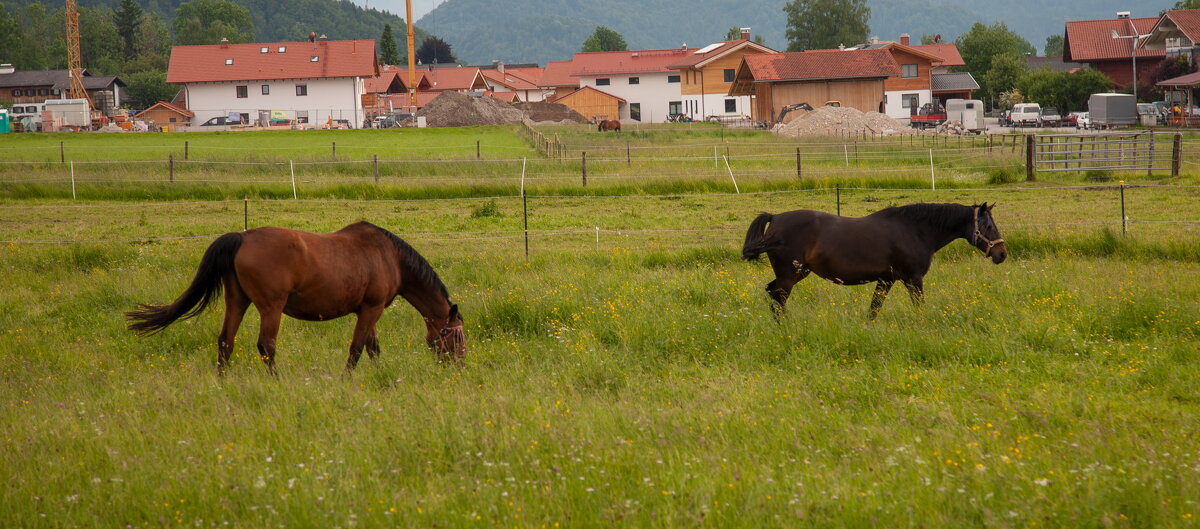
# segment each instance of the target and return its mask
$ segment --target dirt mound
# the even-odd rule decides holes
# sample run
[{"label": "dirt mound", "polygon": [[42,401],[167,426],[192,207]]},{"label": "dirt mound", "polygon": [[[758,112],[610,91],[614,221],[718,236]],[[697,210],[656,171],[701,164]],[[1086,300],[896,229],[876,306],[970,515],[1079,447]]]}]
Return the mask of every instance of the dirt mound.
[{"label": "dirt mound", "polygon": [[556,103],[542,102],[529,102],[525,103],[518,103],[512,106],[524,112],[531,121],[536,122],[556,122],[560,123],[564,122],[583,123],[587,122],[586,118],[566,105]]},{"label": "dirt mound", "polygon": [[872,111],[865,113],[850,107],[826,107],[817,107],[812,111],[794,111],[795,117],[773,129],[775,133],[786,137],[817,136],[860,135],[864,133],[871,135],[902,135],[919,134],[920,132],[884,114]]},{"label": "dirt mound", "polygon": [[484,125],[500,125],[521,123],[525,116],[524,112],[512,106],[489,97],[482,96],[478,97],[456,92],[445,92],[418,111],[417,115],[426,117],[428,126],[435,127],[446,127]]}]

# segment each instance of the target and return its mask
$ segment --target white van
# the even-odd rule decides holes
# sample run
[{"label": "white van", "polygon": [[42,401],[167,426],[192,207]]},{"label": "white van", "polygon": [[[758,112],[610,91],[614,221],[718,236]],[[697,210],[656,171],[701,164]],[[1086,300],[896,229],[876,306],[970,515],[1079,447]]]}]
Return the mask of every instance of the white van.
[{"label": "white van", "polygon": [[1019,127],[1022,126],[1041,126],[1041,108],[1039,104],[1035,103],[1022,103],[1014,105],[1010,116],[1013,126]]}]

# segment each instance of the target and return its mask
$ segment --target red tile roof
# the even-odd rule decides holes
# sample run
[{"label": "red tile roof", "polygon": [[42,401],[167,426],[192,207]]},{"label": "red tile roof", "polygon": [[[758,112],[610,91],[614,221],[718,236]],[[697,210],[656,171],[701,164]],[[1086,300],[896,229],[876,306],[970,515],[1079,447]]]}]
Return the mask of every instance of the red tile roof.
[{"label": "red tile roof", "polygon": [[598,93],[621,102],[626,102],[626,99],[620,97],[598,89],[591,86],[583,86],[583,87],[559,98],[554,101],[560,103],[565,99],[590,91]]},{"label": "red tile roof", "polygon": [[495,92],[487,92],[486,95],[499,101],[510,103],[521,102],[516,92],[497,91]]},{"label": "red tile roof", "polygon": [[552,61],[547,64],[537,84],[542,87],[579,86],[579,78],[570,76],[573,69],[573,61],[569,60],[562,61]]},{"label": "red tile roof", "polygon": [[[339,78],[348,77],[375,77],[378,73],[374,40],[350,40],[343,41],[265,43],[176,46],[172,48],[167,78],[167,83],[182,84],[186,83],[254,80]],[[279,48],[286,48],[284,53],[279,52]]]},{"label": "red tile roof", "polygon": [[768,53],[774,53],[777,51],[763,45],[747,40],[733,40],[731,41],[721,41],[719,46],[708,51],[702,54],[694,52],[673,64],[667,66],[671,69],[683,69],[697,67],[706,62],[722,56],[732,51],[746,47],[752,47]]},{"label": "red tile roof", "polygon": [[[1068,21],[1065,27],[1064,60],[1068,62],[1089,62],[1128,59],[1132,56],[1132,38],[1112,38],[1112,32],[1116,31],[1119,36],[1129,36],[1133,34],[1129,24],[1131,20],[1139,34],[1148,34],[1159,18],[1147,17],[1145,18],[1113,19],[1082,21]],[[1148,50],[1140,47],[1137,51],[1137,57],[1160,58],[1165,56],[1165,50]]]},{"label": "red tile roof", "polygon": [[839,50],[835,49],[771,54],[757,54],[744,56],[744,62],[757,82],[772,81],[838,79],[889,77],[900,74],[900,68],[888,49]]},{"label": "red tile roof", "polygon": [[1186,10],[1173,10],[1165,12],[1164,17],[1170,19],[1183,35],[1194,43],[1200,42],[1200,9],[1188,9]]},{"label": "red tile roof", "polygon": [[537,89],[536,83],[528,79],[519,73],[507,71],[502,73],[497,70],[487,69],[489,70],[481,70],[483,76],[492,81],[512,90],[533,90]]},{"label": "red tile roof", "polygon": [[544,68],[536,67],[530,67],[528,68],[506,68],[505,73],[519,76],[535,85],[539,82],[544,72]]},{"label": "red tile roof", "polygon": [[486,88],[486,84],[478,67],[461,67],[459,68],[435,68],[424,70],[425,75],[430,81],[429,90],[440,91],[468,91]]},{"label": "red tile roof", "polygon": [[595,52],[581,52],[574,55],[571,76],[596,76],[620,74],[649,73],[667,73],[674,72],[667,66],[685,60],[698,49],[696,48],[676,48],[672,49]]},{"label": "red tile roof", "polygon": [[955,43],[940,43],[942,44],[916,45],[910,47],[942,58],[943,62],[935,62],[933,66],[946,66],[950,67],[957,66],[964,66],[965,64]]}]

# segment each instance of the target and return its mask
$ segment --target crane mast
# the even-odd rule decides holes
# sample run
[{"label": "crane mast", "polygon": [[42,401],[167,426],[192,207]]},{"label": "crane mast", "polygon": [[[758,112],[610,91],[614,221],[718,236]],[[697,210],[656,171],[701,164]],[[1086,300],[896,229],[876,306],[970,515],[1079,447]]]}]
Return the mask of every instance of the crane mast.
[{"label": "crane mast", "polygon": [[83,68],[81,63],[80,40],[79,17],[76,0],[66,0],[66,31],[69,77],[68,97],[72,99],[85,99],[90,110],[94,106],[82,82]]}]

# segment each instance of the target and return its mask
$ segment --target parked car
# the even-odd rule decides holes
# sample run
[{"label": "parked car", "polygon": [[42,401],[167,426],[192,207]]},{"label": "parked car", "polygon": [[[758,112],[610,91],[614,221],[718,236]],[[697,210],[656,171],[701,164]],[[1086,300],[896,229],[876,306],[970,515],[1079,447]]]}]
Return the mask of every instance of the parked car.
[{"label": "parked car", "polygon": [[1062,118],[1057,108],[1053,107],[1046,107],[1041,110],[1040,114],[1041,126],[1054,127],[1060,126]]},{"label": "parked car", "polygon": [[201,126],[223,126],[227,125],[227,117],[223,116],[214,117],[201,124]]},{"label": "parked car", "polygon": [[1062,118],[1060,125],[1066,127],[1077,127],[1079,119],[1081,115],[1086,115],[1086,112],[1075,111],[1070,113]]},{"label": "parked car", "polygon": [[1087,112],[1074,112],[1077,116],[1075,125],[1077,129],[1084,130],[1088,129],[1093,128],[1091,123],[1090,114]]},{"label": "parked car", "polygon": [[393,128],[398,127],[406,121],[414,118],[416,114],[410,113],[391,113],[376,117],[374,125],[377,128]]},{"label": "parked car", "polygon": [[1039,104],[1035,103],[1023,103],[1014,105],[1010,115],[1013,126],[1041,126],[1041,108]]}]

